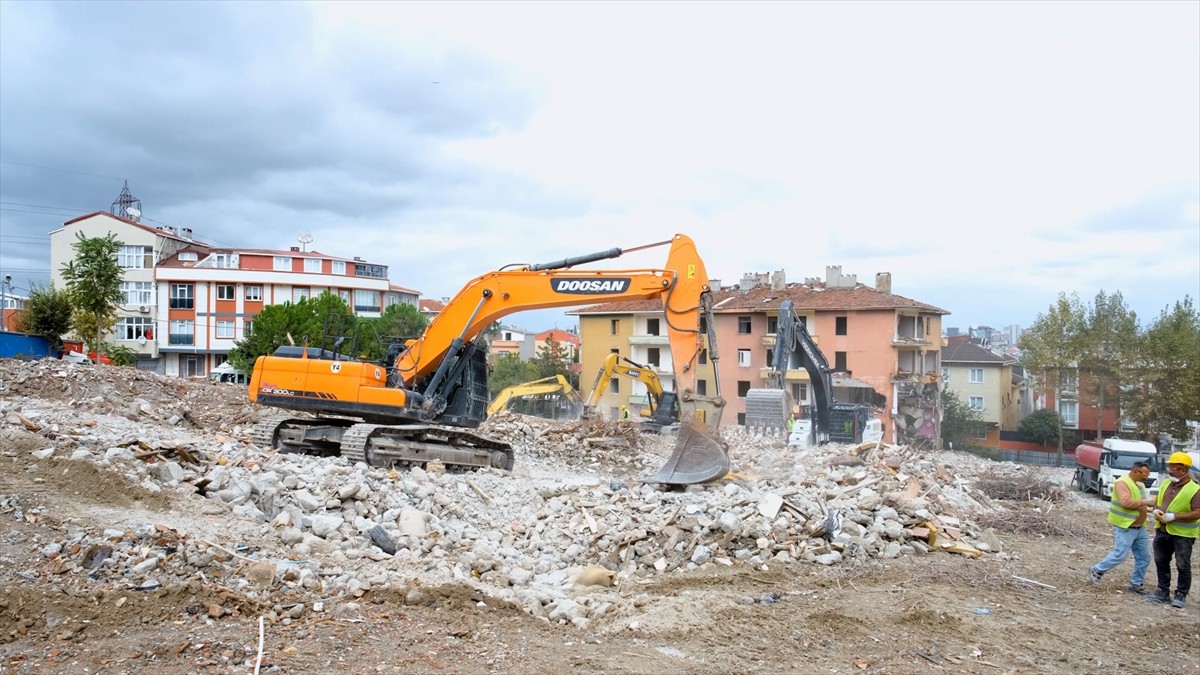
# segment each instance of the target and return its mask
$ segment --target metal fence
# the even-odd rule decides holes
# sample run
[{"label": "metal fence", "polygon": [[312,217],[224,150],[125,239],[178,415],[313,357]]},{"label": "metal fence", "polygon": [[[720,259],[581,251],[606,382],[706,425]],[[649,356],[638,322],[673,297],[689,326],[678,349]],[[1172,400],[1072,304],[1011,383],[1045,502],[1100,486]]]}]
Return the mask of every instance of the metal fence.
[{"label": "metal fence", "polygon": [[[1019,450],[993,449],[997,459],[1003,461],[1010,461],[1018,463],[1045,466],[1056,466],[1056,453],[1030,450]],[[1064,452],[1062,458],[1062,467],[1074,467],[1074,457],[1072,453]]]}]

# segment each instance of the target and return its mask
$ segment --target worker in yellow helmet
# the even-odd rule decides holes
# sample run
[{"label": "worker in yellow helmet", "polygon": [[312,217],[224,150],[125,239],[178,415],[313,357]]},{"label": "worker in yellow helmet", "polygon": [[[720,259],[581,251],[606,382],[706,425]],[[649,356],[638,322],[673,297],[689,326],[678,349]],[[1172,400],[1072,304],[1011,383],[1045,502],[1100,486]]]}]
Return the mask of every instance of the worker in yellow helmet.
[{"label": "worker in yellow helmet", "polygon": [[[1170,605],[1182,609],[1191,585],[1191,558],[1193,547],[1200,532],[1200,486],[1188,475],[1193,463],[1188,453],[1176,452],[1167,458],[1168,483],[1161,487],[1157,497],[1157,506],[1154,512],[1156,528],[1153,544],[1153,556],[1157,574],[1157,591],[1146,600]],[[1170,562],[1173,556],[1178,576],[1173,599],[1169,594],[1171,582]]]}]

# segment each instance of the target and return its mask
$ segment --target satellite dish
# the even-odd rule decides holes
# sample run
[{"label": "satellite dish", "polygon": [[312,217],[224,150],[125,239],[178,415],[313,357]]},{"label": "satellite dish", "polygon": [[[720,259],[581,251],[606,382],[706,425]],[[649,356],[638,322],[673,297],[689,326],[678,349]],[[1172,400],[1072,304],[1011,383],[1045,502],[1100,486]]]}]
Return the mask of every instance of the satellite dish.
[{"label": "satellite dish", "polygon": [[147,338],[143,335],[138,337],[137,341],[140,345],[144,346],[147,342]]},{"label": "satellite dish", "polygon": [[131,218],[137,219],[142,215],[140,210],[134,207],[130,206],[125,209],[125,213]]},{"label": "satellite dish", "polygon": [[298,236],[298,242],[306,247],[307,244],[312,242],[314,239],[313,235],[309,233],[303,233]]}]

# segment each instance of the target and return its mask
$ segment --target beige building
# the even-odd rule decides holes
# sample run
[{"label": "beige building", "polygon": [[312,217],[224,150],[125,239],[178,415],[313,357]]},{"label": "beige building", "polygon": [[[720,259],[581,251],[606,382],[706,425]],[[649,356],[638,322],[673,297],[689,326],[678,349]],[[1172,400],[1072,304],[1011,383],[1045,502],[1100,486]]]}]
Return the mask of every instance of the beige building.
[{"label": "beige building", "polygon": [[973,341],[967,335],[946,338],[946,343],[942,348],[942,374],[945,390],[952,392],[969,408],[978,414],[983,423],[974,433],[975,438],[999,440],[999,431],[1016,431],[1023,415],[1022,401],[1027,395],[1027,385],[1023,377],[1015,372],[1016,359],[990,350]]}]

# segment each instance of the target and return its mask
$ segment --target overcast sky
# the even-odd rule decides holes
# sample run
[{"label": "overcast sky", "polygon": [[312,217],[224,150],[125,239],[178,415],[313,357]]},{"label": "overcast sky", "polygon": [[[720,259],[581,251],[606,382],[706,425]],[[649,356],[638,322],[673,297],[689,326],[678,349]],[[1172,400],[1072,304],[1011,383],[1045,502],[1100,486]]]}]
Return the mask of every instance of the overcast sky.
[{"label": "overcast sky", "polygon": [[[733,284],[746,272],[786,271],[789,281],[823,275],[830,264],[873,285],[876,272],[892,272],[894,293],[949,310],[946,326],[1028,324],[1062,293],[1121,292],[1145,324],[1174,302],[1200,293],[1200,2],[932,3],[332,3],[2,2],[0,18],[0,268],[20,290],[49,280],[48,233],[73,216],[110,207],[126,178],[149,223],[191,227],[197,238],[221,245],[285,249],[310,232],[312,250],[388,264],[392,282],[434,298],[453,295],[470,278],[508,264],[543,262],[614,247],[628,248],[686,233],[694,238],[711,277]],[[510,322],[533,330],[575,320],[551,312],[514,316]],[[662,248],[598,266],[656,266],[666,259]]]}]

